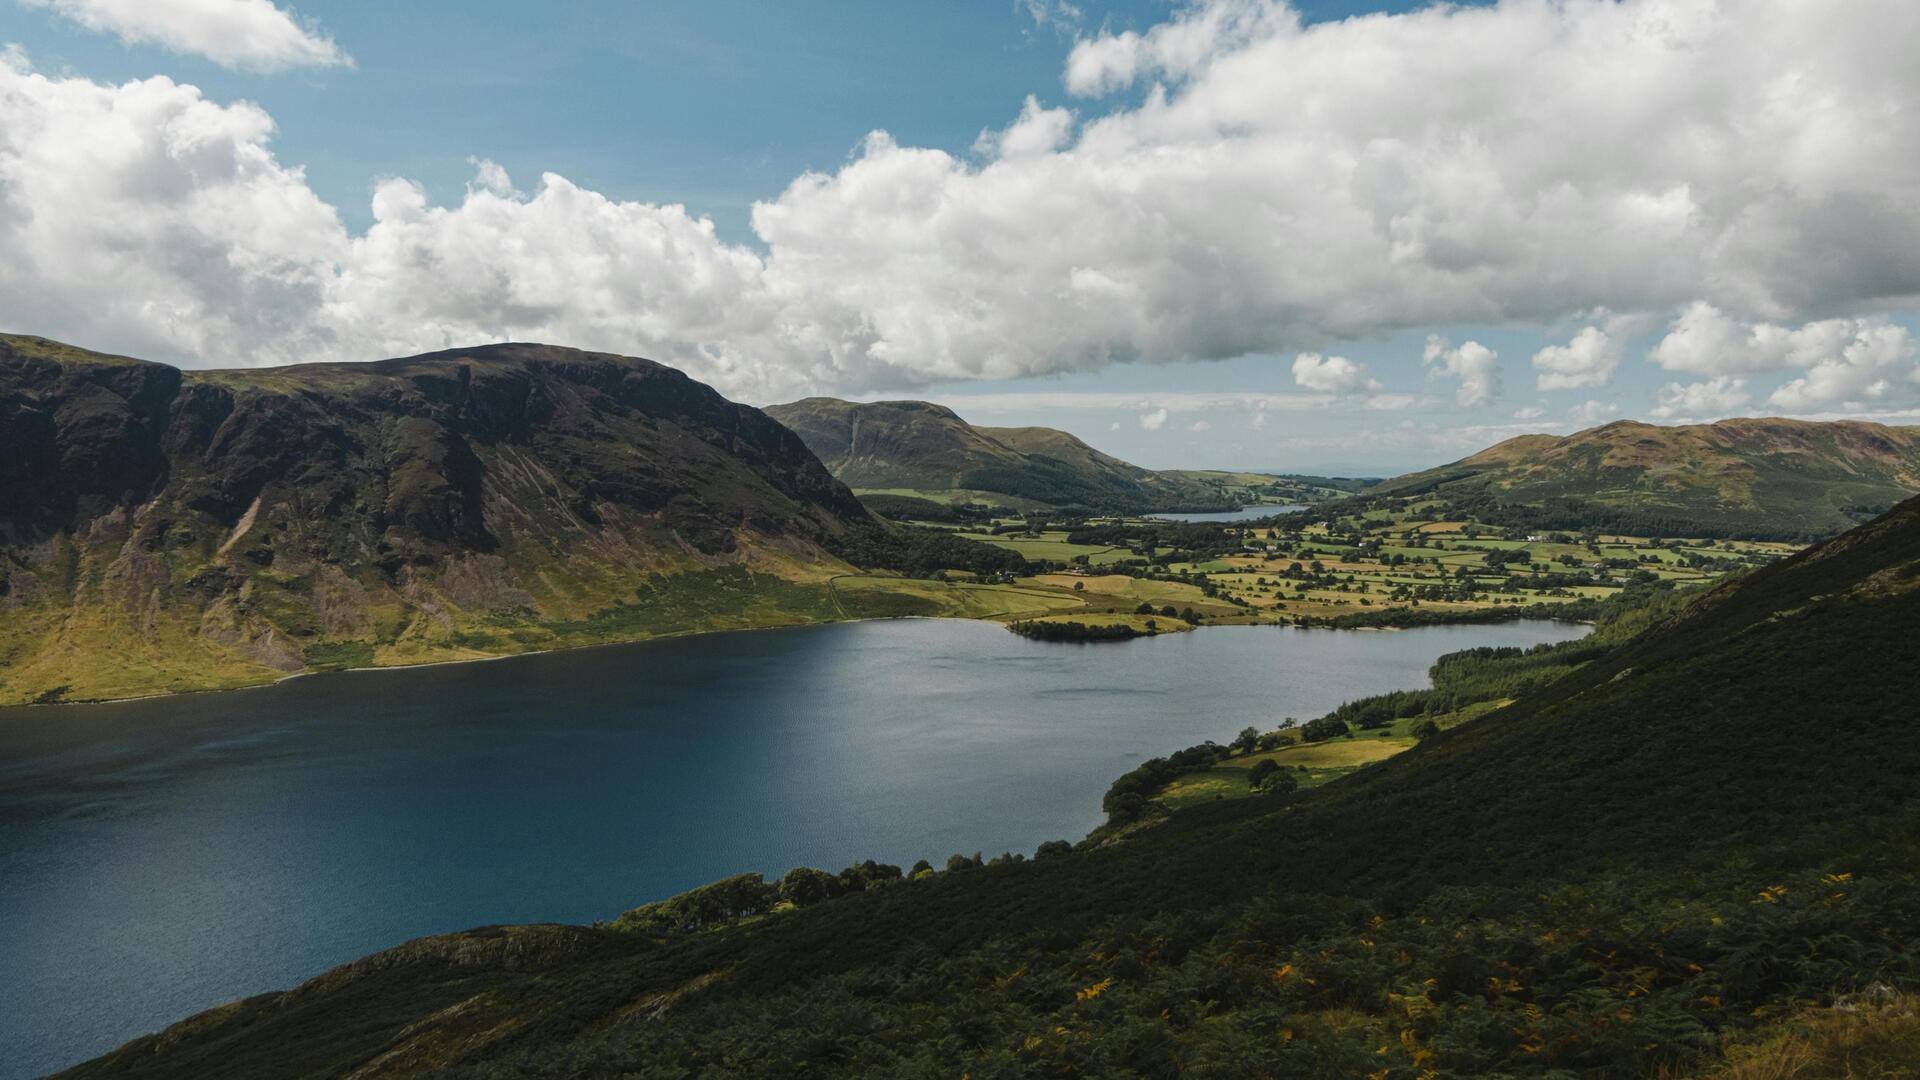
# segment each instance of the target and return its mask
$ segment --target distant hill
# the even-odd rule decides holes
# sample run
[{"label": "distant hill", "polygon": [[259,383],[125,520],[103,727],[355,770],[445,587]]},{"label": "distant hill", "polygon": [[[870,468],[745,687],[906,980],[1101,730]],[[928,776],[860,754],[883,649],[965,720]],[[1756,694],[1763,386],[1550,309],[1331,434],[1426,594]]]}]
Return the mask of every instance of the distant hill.
[{"label": "distant hill", "polygon": [[1895,427],[1863,422],[1812,422],[1782,419],[1736,419],[1705,425],[1663,426],[1623,420],[1568,436],[1530,435],[1511,439],[1455,463],[1385,481],[1367,494],[1371,496],[1439,495],[1489,521],[1557,528],[1592,527],[1622,532],[1805,540],[1834,534],[1876,515],[1920,490],[1920,427]]},{"label": "distant hill", "polygon": [[[1920,841],[1920,727],[1912,713],[1920,646],[1920,499],[1837,539],[1717,588],[1624,640],[1556,646],[1571,672],[1386,762],[1315,790],[1199,805],[1108,845],[1047,845],[1033,861],[953,859],[948,870],[901,882],[896,867],[790,874],[777,890],[745,875],[597,926],[492,928],[414,942],[336,970],[292,991],[236,1001],[72,1071],[72,1077],[691,1075],[768,1076],[1693,1076],[1743,1033],[1848,995],[1858,1055],[1874,1054],[1874,1005],[1920,989],[1920,878],[1911,855]],[[1843,1075],[1757,1068],[1736,1075]]]},{"label": "distant hill", "polygon": [[848,614],[816,582],[849,568],[841,557],[884,558],[892,536],[785,426],[653,361],[536,345],[499,345],[370,363],[192,372],[27,337],[0,336],[0,702],[85,698],[240,685],[311,669],[469,657],[723,625],[760,625]]},{"label": "distant hill", "polygon": [[972,426],[947,407],[919,401],[858,403],[829,398],[812,398],[767,408],[766,413],[795,431],[841,481],[862,492],[922,493],[944,498],[999,497],[1014,507],[1075,507],[1099,512],[1222,511],[1256,500],[1249,489],[1184,474],[1154,472],[1107,455],[1067,432],[1041,427],[1005,428]]}]

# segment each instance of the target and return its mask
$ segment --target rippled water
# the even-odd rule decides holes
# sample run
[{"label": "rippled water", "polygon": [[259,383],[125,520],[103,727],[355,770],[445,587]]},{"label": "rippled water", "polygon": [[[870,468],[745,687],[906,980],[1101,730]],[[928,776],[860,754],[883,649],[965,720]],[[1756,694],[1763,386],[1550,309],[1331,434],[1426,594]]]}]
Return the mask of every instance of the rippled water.
[{"label": "rippled water", "polygon": [[743,869],[779,872],[797,864],[836,869],[865,857],[904,864],[961,852],[1031,851],[1042,840],[1084,836],[1108,782],[1140,760],[1208,738],[1226,739],[1252,719],[1308,718],[1354,696],[1419,685],[1439,654],[1478,645],[1528,645],[1580,636],[1584,627],[1540,622],[1366,633],[1241,626],[1093,646],[1026,641],[988,623],[914,620],[708,636],[444,667],[319,676],[255,690],[110,705],[0,711],[0,1077],[30,1076],[91,1056],[209,1005],[294,983],[359,955],[421,935],[501,922],[590,921]]}]

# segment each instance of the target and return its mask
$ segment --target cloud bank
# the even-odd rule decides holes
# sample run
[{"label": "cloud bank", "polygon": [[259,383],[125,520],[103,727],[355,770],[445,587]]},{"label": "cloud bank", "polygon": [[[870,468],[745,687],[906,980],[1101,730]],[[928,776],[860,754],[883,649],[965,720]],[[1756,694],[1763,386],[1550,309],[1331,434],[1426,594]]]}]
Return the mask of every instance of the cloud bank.
[{"label": "cloud bank", "polygon": [[[221,104],[164,77],[114,85],[35,73],[15,54],[0,66],[0,321],[121,351],[211,365],[359,359],[512,337],[651,355],[750,400],[1096,369],[1104,365],[1296,352],[1441,325],[1551,325],[1587,312],[1707,312],[1746,327],[1849,325],[1826,351],[1752,346],[1736,332],[1721,351],[1672,347],[1658,362],[1705,379],[1803,361],[1804,384],[1780,402],[1847,400],[1907,380],[1864,313],[1914,308],[1920,282],[1920,7],[1905,0],[1854,0],[1844,13],[1796,0],[1519,0],[1306,26],[1284,3],[1216,0],[1191,4],[1148,33],[1095,34],[1074,47],[1063,76],[1073,109],[1030,99],[1006,128],[985,133],[970,156],[901,144],[877,131],[836,171],[804,174],[752,212],[761,247],[728,244],[683,207],[612,200],[549,172],[522,194],[498,167],[484,168],[458,205],[432,206],[415,183],[386,179],[373,192],[374,225],[357,236],[271,149],[273,119],[248,103]],[[1469,343],[1433,356],[1467,407],[1498,395],[1492,352]],[[1578,339],[1535,360],[1542,385],[1602,386],[1607,354]],[[142,33],[132,0],[34,0],[125,35]],[[287,17],[270,3],[172,0],[177,9]]]}]

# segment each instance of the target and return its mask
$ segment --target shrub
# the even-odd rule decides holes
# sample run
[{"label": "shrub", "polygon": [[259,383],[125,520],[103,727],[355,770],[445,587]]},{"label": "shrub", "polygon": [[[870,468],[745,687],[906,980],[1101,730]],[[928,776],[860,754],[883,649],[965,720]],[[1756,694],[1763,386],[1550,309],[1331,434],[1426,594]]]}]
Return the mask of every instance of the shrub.
[{"label": "shrub", "polygon": [[1262,759],[1254,764],[1248,771],[1248,786],[1252,789],[1260,789],[1274,774],[1279,772],[1280,768],[1276,762],[1271,759]]},{"label": "shrub", "polygon": [[764,881],[761,874],[752,873],[733,876],[670,898],[633,909],[619,916],[612,925],[616,928],[659,934],[689,933],[713,927],[745,916],[765,913],[771,909],[779,895],[779,888]]},{"label": "shrub", "polygon": [[1330,714],[1308,722],[1301,727],[1301,741],[1306,742],[1315,742],[1347,735],[1349,731],[1346,721],[1335,715]]},{"label": "shrub", "polygon": [[798,906],[806,906],[829,898],[840,893],[838,878],[808,866],[791,869],[782,879],[778,886],[779,898]]}]

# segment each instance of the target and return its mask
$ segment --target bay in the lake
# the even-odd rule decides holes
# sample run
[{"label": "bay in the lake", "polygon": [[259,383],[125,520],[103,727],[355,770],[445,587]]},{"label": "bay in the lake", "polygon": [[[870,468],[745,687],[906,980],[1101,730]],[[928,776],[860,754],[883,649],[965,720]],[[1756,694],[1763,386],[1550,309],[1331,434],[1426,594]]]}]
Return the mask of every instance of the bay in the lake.
[{"label": "bay in the lake", "polygon": [[1442,653],[1482,645],[1529,645],[1581,636],[1585,627],[1544,622],[1367,633],[1242,626],[1099,645],[1039,644],[978,621],[896,621],[717,635],[440,667],[308,677],[257,690],[91,706],[0,710],[0,1077],[32,1076],[77,1061],[222,1001],[294,984],[331,966],[412,937],[494,923],[593,920],[741,870],[836,869],[867,857],[905,865],[958,852],[1029,852],[1048,838],[1078,839],[1100,822],[1099,799],[1111,780],[1141,760],[1210,738],[1224,741],[1249,723],[1313,717],[1352,697],[1424,684],[1426,668]]}]

